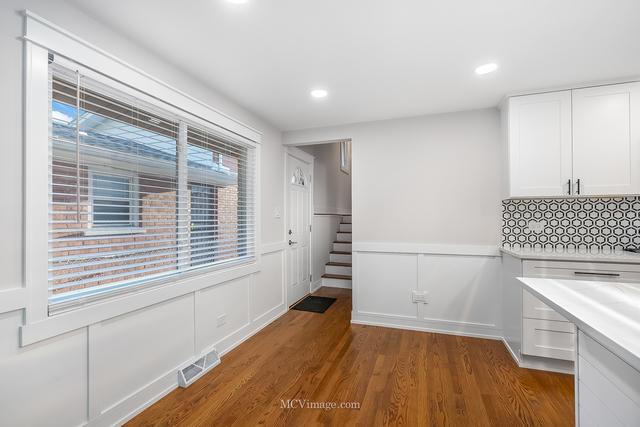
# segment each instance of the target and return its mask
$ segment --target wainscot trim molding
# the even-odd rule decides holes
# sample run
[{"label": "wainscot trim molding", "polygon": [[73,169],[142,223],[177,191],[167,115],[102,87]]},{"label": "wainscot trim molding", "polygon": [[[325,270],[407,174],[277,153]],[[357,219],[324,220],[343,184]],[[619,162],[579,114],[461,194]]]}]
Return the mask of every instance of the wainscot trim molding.
[{"label": "wainscot trim molding", "polygon": [[431,320],[422,320],[403,318],[386,315],[364,314],[353,311],[352,316],[351,323],[355,324],[377,326],[418,331],[439,333],[451,335],[475,337],[498,340],[503,340],[500,328],[471,323]]},{"label": "wainscot trim molding", "polygon": [[338,216],[351,216],[352,214],[350,209],[338,208],[334,207],[318,206],[314,206],[314,216],[332,216],[330,215]]},{"label": "wainscot trim molding", "polygon": [[15,288],[3,290],[0,290],[0,314],[17,310],[25,308],[27,304],[27,300],[28,296],[27,288],[22,287],[20,288]]},{"label": "wainscot trim molding", "polygon": [[277,242],[262,244],[260,253],[263,255],[269,254],[285,250],[286,246],[287,246],[287,242],[283,241],[279,242]]},{"label": "wainscot trim molding", "polygon": [[499,245],[464,245],[436,244],[393,242],[352,242],[352,252],[400,253],[419,254],[448,255],[500,257]]}]

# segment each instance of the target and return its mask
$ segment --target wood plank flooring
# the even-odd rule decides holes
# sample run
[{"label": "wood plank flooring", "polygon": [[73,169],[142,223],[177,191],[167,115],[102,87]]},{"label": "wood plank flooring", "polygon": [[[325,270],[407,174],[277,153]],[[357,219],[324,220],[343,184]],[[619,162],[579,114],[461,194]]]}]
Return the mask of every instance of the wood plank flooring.
[{"label": "wood plank flooring", "polygon": [[[130,421],[129,426],[271,426],[356,425],[365,426],[390,425],[425,426],[574,426],[573,376],[518,368],[500,341],[489,340],[350,324],[351,296],[350,290],[323,288],[316,294],[339,298],[323,315],[292,310],[222,358],[223,363],[187,389],[177,389]],[[356,406],[360,408],[331,408],[332,403]]]}]

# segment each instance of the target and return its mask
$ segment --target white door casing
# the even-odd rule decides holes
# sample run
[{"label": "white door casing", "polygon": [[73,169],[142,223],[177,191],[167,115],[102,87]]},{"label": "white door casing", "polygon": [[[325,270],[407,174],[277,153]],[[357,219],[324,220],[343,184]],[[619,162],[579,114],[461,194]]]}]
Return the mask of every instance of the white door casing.
[{"label": "white door casing", "polygon": [[287,204],[285,238],[287,245],[286,265],[287,273],[287,303],[291,305],[305,296],[310,292],[311,231],[310,227],[313,162],[313,156],[294,148],[288,148],[286,154],[286,189]]}]

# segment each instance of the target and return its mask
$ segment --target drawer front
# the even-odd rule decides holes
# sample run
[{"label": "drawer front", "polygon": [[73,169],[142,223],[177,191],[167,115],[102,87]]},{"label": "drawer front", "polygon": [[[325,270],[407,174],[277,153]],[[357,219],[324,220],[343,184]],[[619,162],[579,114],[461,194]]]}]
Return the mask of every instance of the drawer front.
[{"label": "drawer front", "polygon": [[571,323],[563,321],[558,321],[524,318],[523,323],[522,346],[522,353],[528,355],[566,360],[573,361],[575,357],[575,326]]},{"label": "drawer front", "polygon": [[[578,374],[579,382],[584,383],[609,410],[613,412],[622,425],[629,426],[640,426],[640,373],[621,359],[581,331],[578,338],[579,345],[578,352],[579,357],[578,368]],[[579,393],[580,404],[583,398]]]},{"label": "drawer front", "polygon": [[527,318],[560,321],[567,322],[569,321],[550,307],[526,291],[523,291],[523,317]]},{"label": "drawer front", "polygon": [[609,281],[618,281],[640,283],[640,266],[631,264],[609,264],[601,263],[581,262],[535,261],[523,261],[523,276],[528,277],[543,277],[580,280]]}]

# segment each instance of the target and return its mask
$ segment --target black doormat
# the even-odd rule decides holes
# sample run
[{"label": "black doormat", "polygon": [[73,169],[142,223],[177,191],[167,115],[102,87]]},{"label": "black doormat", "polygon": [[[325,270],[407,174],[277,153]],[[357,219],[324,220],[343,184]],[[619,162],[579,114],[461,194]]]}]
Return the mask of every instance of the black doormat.
[{"label": "black doormat", "polygon": [[324,313],[336,300],[336,298],[317,296],[309,296],[304,299],[291,308],[300,311],[305,311],[319,313]]}]

